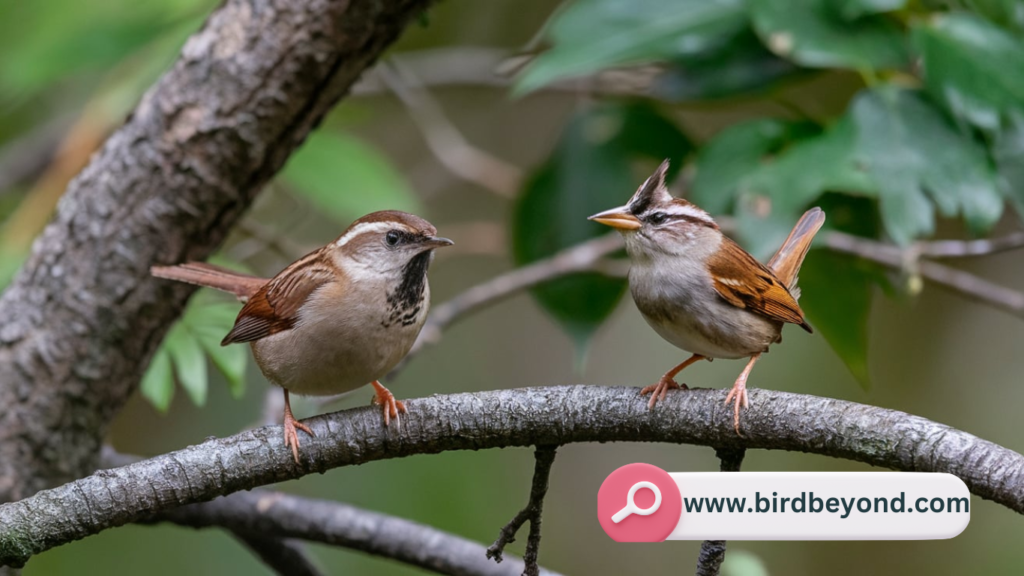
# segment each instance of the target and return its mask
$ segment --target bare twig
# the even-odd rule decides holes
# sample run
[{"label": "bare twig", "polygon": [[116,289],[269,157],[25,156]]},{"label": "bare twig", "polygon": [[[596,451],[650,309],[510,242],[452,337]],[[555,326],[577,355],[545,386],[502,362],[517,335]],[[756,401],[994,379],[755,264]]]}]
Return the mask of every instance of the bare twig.
[{"label": "bare twig", "polygon": [[965,241],[959,240],[943,240],[920,242],[911,247],[921,256],[935,258],[975,257],[994,254],[1024,247],[1024,231],[1019,231],[994,238]]},{"label": "bare twig", "polygon": [[302,246],[285,235],[251,218],[246,218],[239,222],[236,227],[245,234],[259,241],[262,249],[269,248],[288,261],[297,260],[309,253],[313,249]]},{"label": "bare twig", "polygon": [[[228,530],[258,553],[267,564],[282,574],[316,574],[316,568],[308,561],[304,567],[297,556],[306,556],[300,543],[289,539],[302,540],[349,548],[415,565],[442,573],[504,575],[519,574],[524,563],[518,557],[499,569],[487,561],[483,545],[425,525],[340,503],[297,496],[266,490],[255,490],[250,492],[236,493],[207,502],[190,505],[143,519],[142,523],[168,522],[194,528],[218,527]],[[139,462],[141,458],[120,453],[105,445],[102,451],[103,468],[115,468]],[[555,574],[544,569],[543,574]]]},{"label": "bare twig", "polygon": [[[697,563],[696,576],[718,576],[721,565],[725,559],[726,547],[726,540],[707,540],[702,543]],[[744,448],[720,448],[715,451],[720,461],[720,472],[739,472],[745,453]]]},{"label": "bare twig", "polygon": [[202,443],[119,468],[103,471],[0,507],[0,565],[21,565],[31,556],[58,545],[192,503],[333,468],[413,455],[495,447],[557,445],[579,442],[631,441],[685,443],[730,448],[794,450],[853,460],[897,470],[945,472],[959,476],[973,493],[1024,514],[1024,456],[956,429],[898,411],[833,399],[759,389],[750,390],[750,407],[743,412],[743,437],[735,435],[731,412],[723,405],[724,390],[696,389],[670,395],[652,412],[634,388],[599,386],[561,386],[447,395],[409,400],[401,428],[381,426],[379,409],[368,406],[305,419],[316,435],[304,441],[299,465],[281,439],[281,426],[269,426]]},{"label": "bare twig", "polygon": [[271,569],[280,576],[321,576],[322,573],[309,556],[304,546],[300,542],[289,540],[284,540],[274,536],[268,536],[257,533],[251,533],[233,532],[233,535],[256,555]]},{"label": "bare twig", "polygon": [[529,520],[530,528],[526,550],[524,556],[525,565],[524,576],[538,576],[539,572],[538,561],[543,503],[548,487],[551,468],[555,458],[557,447],[545,445],[535,448],[535,469],[528,503],[519,513],[500,530],[498,539],[487,549],[486,556],[498,563],[502,563],[504,549],[506,545],[515,541],[515,535],[525,522]]},{"label": "bare twig", "polygon": [[518,191],[522,181],[522,170],[477,147],[471,145],[444,113],[443,109],[429,94],[412,74],[395,61],[382,63],[374,71],[405,105],[412,119],[422,132],[428,146],[437,159],[454,174],[468,181],[473,182],[504,197],[513,197]]},{"label": "bare twig", "polygon": [[[455,322],[475,311],[498,302],[534,286],[569,274],[586,271],[596,271],[605,257],[622,248],[622,240],[618,233],[613,233],[584,242],[560,252],[553,256],[513,270],[477,285],[435,308],[407,358],[416,354],[424,347],[439,340],[443,330]],[[401,368],[401,364],[394,371]]]},{"label": "bare twig", "polygon": [[313,567],[291,566],[281,543],[295,545],[294,539],[348,548],[379,557],[391,559],[441,574],[467,575],[510,576],[519,574],[525,567],[521,559],[511,558],[509,563],[499,567],[487,559],[483,545],[413,521],[365,510],[345,504],[270,491],[257,490],[250,492],[240,492],[208,502],[181,507],[154,517],[149,522],[169,522],[198,529],[214,527],[227,529],[243,539],[256,539],[255,543],[271,538],[273,561],[283,569],[282,574],[296,574]]},{"label": "bare twig", "polygon": [[[222,526],[253,552],[270,568],[282,576],[320,576],[321,572],[311,560],[301,542],[286,540],[272,531],[263,532],[234,530],[231,526]],[[121,453],[108,446],[104,446],[101,451],[101,469],[117,468],[141,461],[142,457]],[[146,520],[142,523],[152,523],[166,520],[171,522],[175,521],[173,516],[158,516]],[[195,509],[189,519],[202,515],[202,511],[207,504],[197,504],[190,507]],[[237,494],[222,498],[226,500],[236,498]],[[187,526],[200,527],[192,523],[182,523]],[[254,514],[260,509],[255,508],[250,511]]]},{"label": "bare twig", "polygon": [[[833,250],[858,256],[895,269],[905,269],[909,267],[923,278],[958,293],[975,301],[1004,311],[1019,317],[1024,317],[1024,293],[991,282],[971,273],[926,260],[916,260],[915,253],[926,254],[933,252],[947,257],[968,255],[973,250],[979,255],[1018,247],[1012,241],[992,242],[986,245],[954,241],[922,242],[909,253],[896,246],[840,232],[831,232],[824,235],[825,245]],[[985,246],[989,252],[978,251],[980,246]]]},{"label": "bare twig", "polygon": [[73,122],[73,117],[63,115],[34,127],[26,133],[12,139],[0,148],[0,194],[5,194],[13,190],[15,185],[33,180],[43,173],[57,152],[64,137]]},{"label": "bare twig", "polygon": [[[417,78],[419,84],[425,87],[439,88],[461,86],[506,89],[515,83],[514,75],[526,67],[535,56],[531,54],[514,53],[507,50],[479,47],[458,47],[433,49],[397,54],[389,58],[393,62],[397,62]],[[610,96],[628,96],[644,98],[657,98],[658,94],[652,90],[656,79],[666,68],[660,65],[640,65],[604,70],[585,77],[552,82],[544,87],[543,91],[572,94],[592,94]],[[380,94],[390,89],[381,76],[372,72],[364,76],[351,92],[355,96],[367,96]]]}]

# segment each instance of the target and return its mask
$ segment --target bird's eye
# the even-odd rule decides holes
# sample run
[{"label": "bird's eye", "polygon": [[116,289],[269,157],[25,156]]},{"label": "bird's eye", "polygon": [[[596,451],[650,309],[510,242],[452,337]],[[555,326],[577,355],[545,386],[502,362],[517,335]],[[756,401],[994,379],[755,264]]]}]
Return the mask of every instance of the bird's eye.
[{"label": "bird's eye", "polygon": [[664,223],[668,218],[667,214],[663,212],[655,212],[648,217],[647,221],[652,224],[657,225]]},{"label": "bird's eye", "polygon": [[386,234],[385,239],[386,243],[390,246],[396,246],[400,240],[400,236],[399,232],[395,230],[391,230]]}]

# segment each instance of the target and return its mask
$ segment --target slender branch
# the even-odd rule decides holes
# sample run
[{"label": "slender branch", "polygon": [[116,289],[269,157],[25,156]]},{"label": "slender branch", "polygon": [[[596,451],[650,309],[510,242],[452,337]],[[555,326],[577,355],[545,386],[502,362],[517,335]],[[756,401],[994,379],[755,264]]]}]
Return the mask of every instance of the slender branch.
[{"label": "slender branch", "polygon": [[936,258],[946,258],[973,257],[989,255],[1024,247],[1024,231],[1017,231],[1000,237],[965,241],[959,240],[942,240],[919,242],[911,248],[922,256]]},{"label": "slender branch", "polygon": [[412,119],[422,132],[429,148],[437,159],[454,174],[468,181],[473,182],[504,197],[512,197],[518,192],[522,181],[522,171],[517,167],[489,153],[471,145],[447,117],[439,103],[433,99],[415,76],[396,61],[389,61],[378,66],[374,71],[405,105]]},{"label": "slender branch", "polygon": [[[725,557],[727,543],[723,540],[707,540],[702,543],[697,563],[696,576],[718,576]],[[744,449],[718,448],[715,455],[720,459],[720,472],[739,472],[745,453]]]},{"label": "slender branch", "polygon": [[[533,55],[515,54],[507,50],[481,47],[458,47],[433,49],[397,54],[389,59],[398,62],[418,78],[421,86],[439,88],[458,86],[483,87],[506,89],[515,83],[514,75],[523,69],[533,59]],[[658,65],[642,65],[604,70],[586,77],[553,82],[544,87],[543,91],[576,94],[589,94],[609,96],[628,96],[644,98],[659,98],[653,89],[656,78],[665,71],[665,67]],[[376,95],[387,91],[389,87],[378,74],[368,74],[353,89],[353,95],[360,96]]]},{"label": "slender branch", "polygon": [[233,530],[233,535],[253,553],[261,559],[265,565],[281,576],[322,576],[320,569],[315,565],[302,544],[291,540],[283,540],[275,536],[267,536],[256,533],[245,533]]},{"label": "slender branch", "polygon": [[548,487],[551,468],[556,455],[557,446],[544,445],[535,448],[535,468],[528,503],[513,519],[500,529],[499,536],[486,552],[486,557],[498,563],[502,563],[504,549],[506,545],[515,541],[515,535],[525,522],[529,520],[530,528],[526,550],[524,556],[525,570],[521,573],[525,576],[538,576],[539,572],[538,562],[543,504]]},{"label": "slender branch", "polygon": [[508,446],[562,445],[575,442],[627,441],[684,443],[729,448],[794,450],[848,459],[897,470],[948,472],[961,478],[973,493],[1024,514],[1024,456],[951,427],[897,411],[826,398],[764,390],[750,390],[750,408],[743,412],[743,438],[734,433],[731,413],[723,403],[725,390],[697,389],[671,394],[651,412],[634,388],[595,386],[561,386],[447,395],[407,401],[401,428],[382,426],[376,407],[362,407],[306,419],[316,436],[304,441],[299,465],[281,441],[281,426],[268,426],[203,443],[112,470],[105,471],[0,507],[0,564],[18,565],[49,548],[181,506],[342,466],[413,455]]},{"label": "slender branch", "polygon": [[696,572],[696,576],[719,576],[721,565],[725,559],[726,547],[726,541],[722,540],[707,540],[702,542],[699,553]]},{"label": "slender branch", "polygon": [[405,362],[428,345],[439,341],[443,331],[457,321],[482,308],[494,304],[544,282],[577,272],[594,270],[605,257],[622,248],[623,243],[619,234],[613,233],[584,242],[560,252],[553,256],[507,272],[470,288],[445,303],[434,308],[411,351],[392,372],[391,377],[404,366]]},{"label": "slender branch", "polygon": [[[500,567],[487,560],[483,545],[419,523],[331,501],[308,498],[273,491],[258,490],[250,492],[239,492],[207,502],[185,506],[159,514],[145,522],[167,522],[198,529],[215,527],[228,529],[242,538],[266,539],[271,534],[274,541],[288,543],[293,539],[343,547],[394,560],[442,574],[464,575],[511,576],[522,572],[524,565],[518,557]],[[299,573],[299,565],[289,569],[288,558],[280,557],[283,574]]]},{"label": "slender branch", "polygon": [[896,269],[912,268],[924,278],[973,300],[1020,317],[1024,317],[1024,293],[991,282],[971,273],[926,260],[917,261],[915,253],[926,254],[933,252],[949,257],[956,255],[967,256],[971,250],[977,251],[984,245],[990,252],[980,252],[972,255],[980,255],[1015,248],[1016,237],[1006,242],[991,242],[986,245],[941,240],[937,243],[922,242],[909,252],[892,245],[840,232],[831,232],[824,235],[824,244],[833,250],[854,255]]}]

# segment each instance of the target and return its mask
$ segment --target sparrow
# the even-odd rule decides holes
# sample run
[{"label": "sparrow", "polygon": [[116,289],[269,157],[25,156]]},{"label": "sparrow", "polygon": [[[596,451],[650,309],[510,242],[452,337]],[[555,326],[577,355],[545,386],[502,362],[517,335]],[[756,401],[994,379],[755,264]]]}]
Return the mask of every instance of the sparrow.
[{"label": "sparrow", "polygon": [[641,395],[651,394],[649,409],[670,390],[682,387],[673,380],[680,371],[700,360],[748,358],[746,365],[726,397],[725,405],[734,404],[734,428],[739,435],[740,409],[749,405],[745,384],[754,365],[771,344],[781,342],[782,327],[789,322],[813,333],[798,303],[797,275],[814,236],[824,223],[825,213],[818,207],[807,210],[766,267],[722,232],[708,213],[684,199],[672,197],[665,183],[668,159],[640,187],[626,205],[595,214],[588,219],[613,227],[623,235],[630,264],[628,277],[631,295],[646,322],[665,340],[693,355],[664,374],[656,384],[642,388]]},{"label": "sparrow", "polygon": [[375,390],[374,403],[381,405],[385,426],[407,410],[379,381],[409,352],[425,322],[429,307],[430,293],[427,274],[435,249],[452,245],[453,241],[436,236],[436,227],[418,216],[398,211],[380,211],[358,218],[334,241],[302,257],[269,280],[201,262],[151,267],[153,276],[218,289],[232,294],[244,303],[233,327],[220,344],[249,343],[256,363],[267,380],[284,390],[284,440],[298,463],[300,445],[297,429],[313,435],[312,429],[293,418],[289,394],[324,396],[341,394],[371,383]]}]

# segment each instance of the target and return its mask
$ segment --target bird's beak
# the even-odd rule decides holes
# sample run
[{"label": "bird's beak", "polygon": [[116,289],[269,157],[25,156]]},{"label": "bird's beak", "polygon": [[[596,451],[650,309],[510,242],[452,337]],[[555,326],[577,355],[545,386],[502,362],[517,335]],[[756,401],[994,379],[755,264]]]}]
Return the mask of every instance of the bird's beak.
[{"label": "bird's beak", "polygon": [[636,230],[641,228],[641,221],[627,211],[626,206],[621,206],[592,215],[588,219],[623,231],[630,230]]},{"label": "bird's beak", "polygon": [[433,236],[425,237],[421,244],[425,248],[433,249],[450,246],[454,244],[454,242],[447,238]]}]

